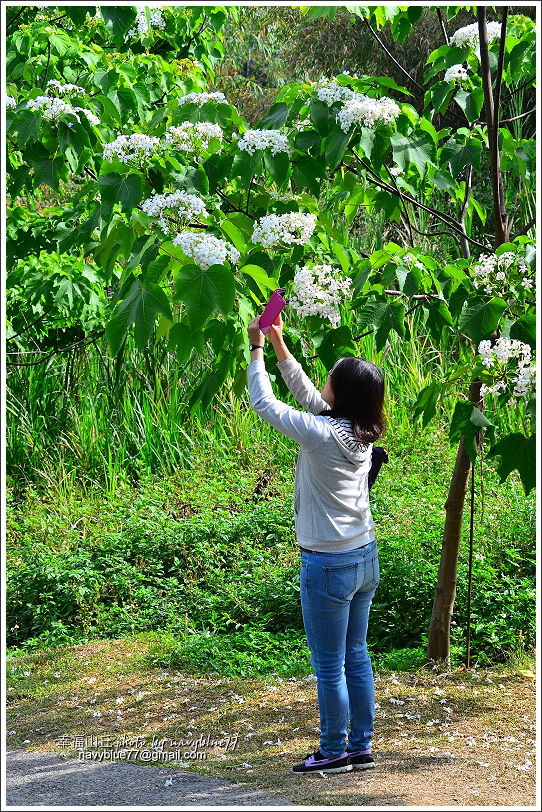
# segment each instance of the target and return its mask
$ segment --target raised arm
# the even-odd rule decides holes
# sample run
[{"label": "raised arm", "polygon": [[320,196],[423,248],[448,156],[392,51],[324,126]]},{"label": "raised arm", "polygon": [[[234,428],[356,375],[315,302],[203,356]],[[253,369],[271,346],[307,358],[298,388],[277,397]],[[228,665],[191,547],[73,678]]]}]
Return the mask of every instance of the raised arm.
[{"label": "raised arm", "polygon": [[275,350],[277,361],[277,366],[289,390],[301,406],[317,416],[321,411],[329,409],[329,404],[322,397],[320,393],[307,376],[299,362],[289,352],[284,341],[282,333],[282,320],[279,316],[276,322],[270,329],[268,337]]}]

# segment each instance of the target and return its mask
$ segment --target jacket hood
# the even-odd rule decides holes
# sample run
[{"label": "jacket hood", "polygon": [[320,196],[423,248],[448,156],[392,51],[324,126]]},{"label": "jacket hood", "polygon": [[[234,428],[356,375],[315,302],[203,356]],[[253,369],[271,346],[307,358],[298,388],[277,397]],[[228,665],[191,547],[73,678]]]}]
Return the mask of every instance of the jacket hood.
[{"label": "jacket hood", "polygon": [[330,424],[337,442],[342,452],[347,459],[354,463],[361,464],[367,457],[367,452],[371,447],[372,443],[365,443],[357,439],[353,432],[350,419],[346,418],[326,417]]}]

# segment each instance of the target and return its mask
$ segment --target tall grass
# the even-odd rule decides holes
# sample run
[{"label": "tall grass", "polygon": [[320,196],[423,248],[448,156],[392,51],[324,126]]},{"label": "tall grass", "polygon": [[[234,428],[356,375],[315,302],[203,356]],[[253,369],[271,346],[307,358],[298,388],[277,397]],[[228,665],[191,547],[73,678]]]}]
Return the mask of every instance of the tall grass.
[{"label": "tall grass", "polygon": [[[236,453],[245,461],[252,451],[256,433],[261,445],[273,446],[273,454],[290,453],[290,447],[250,409],[247,391],[238,398],[225,385],[210,409],[204,415],[199,408],[188,410],[188,399],[205,367],[199,355],[187,366],[181,367],[173,354],[167,354],[159,361],[160,348],[153,351],[154,357],[145,359],[148,371],[143,375],[140,354],[133,348],[127,353],[121,379],[115,388],[111,385],[113,360],[106,355],[106,349],[91,345],[79,359],[69,388],[60,388],[67,361],[64,354],[55,357],[44,374],[33,367],[12,367],[9,371],[7,391],[7,471],[14,485],[33,485],[53,493],[59,489],[68,489],[76,479],[90,487],[101,487],[111,494],[120,482],[136,483],[143,477],[191,467],[191,448],[196,445],[218,455]],[[407,339],[392,338],[381,352],[376,352],[373,335],[365,336],[358,344],[360,354],[383,367],[387,385],[387,408],[390,432],[412,428],[412,405],[420,389],[436,376],[445,380],[448,353],[459,348],[435,349],[431,342],[420,339],[413,322]],[[307,363],[316,386],[323,384],[326,370],[319,359]],[[443,412],[451,410],[455,396],[453,391],[443,405]]]}]

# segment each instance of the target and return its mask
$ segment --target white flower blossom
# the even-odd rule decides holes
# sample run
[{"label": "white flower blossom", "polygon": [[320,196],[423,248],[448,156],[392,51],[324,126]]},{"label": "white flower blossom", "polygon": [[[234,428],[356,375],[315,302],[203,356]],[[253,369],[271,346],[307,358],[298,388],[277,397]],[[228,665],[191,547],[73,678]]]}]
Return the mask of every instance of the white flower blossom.
[{"label": "white flower blossom", "polygon": [[[316,315],[328,319],[335,328],[340,322],[339,304],[351,290],[351,280],[342,276],[339,271],[326,264],[321,265],[305,266],[294,275],[293,284],[293,294],[290,298],[289,303],[300,315],[305,316]],[[405,704],[400,700],[391,699],[390,701],[399,704]]]},{"label": "white flower blossom", "polygon": [[219,125],[205,122],[184,122],[179,126],[173,126],[168,129],[165,134],[165,143],[168,145],[187,153],[198,154],[205,152],[209,146],[211,139],[215,138],[222,142],[223,137],[223,133],[222,129]]},{"label": "white flower blossom", "polygon": [[316,84],[317,92],[317,98],[330,106],[337,101],[344,102],[356,95],[350,88],[338,84],[335,79],[326,79]]},{"label": "white flower blossom", "polygon": [[[459,47],[468,47],[475,48],[479,47],[479,34],[478,23],[474,23],[465,27],[459,29],[450,37],[450,44]],[[488,43],[501,35],[501,23],[497,22],[487,22],[487,35]]]},{"label": "white flower blossom", "polygon": [[[81,112],[85,115],[90,124],[94,126],[100,124],[100,120],[91,110],[84,108],[76,107],[72,109],[74,109],[74,113]],[[78,116],[76,117],[80,120]]]},{"label": "white flower blossom", "polygon": [[337,115],[337,119],[343,131],[348,132],[354,124],[360,124],[368,128],[372,128],[381,123],[392,124],[400,114],[400,108],[393,99],[386,97],[379,99],[372,98],[363,94],[355,93],[346,102]]},{"label": "white flower blossom", "polygon": [[253,129],[255,130],[247,130],[237,144],[238,148],[252,154],[257,150],[270,149],[272,155],[276,155],[279,152],[285,152],[290,155],[291,151],[286,136],[279,131],[271,129],[267,130]]},{"label": "white flower blossom", "polygon": [[447,82],[461,83],[468,79],[468,69],[461,64],[453,65],[446,70],[444,77],[444,81]]},{"label": "white flower blossom", "polygon": [[64,84],[57,80],[52,79],[47,82],[46,87],[51,89],[51,91],[55,91],[60,96],[76,94],[87,94],[83,87],[68,83]]},{"label": "white flower blossom", "polygon": [[389,172],[393,177],[397,177],[398,175],[403,174],[404,170],[397,166],[396,166],[389,168]]},{"label": "white flower blossom", "polygon": [[5,103],[6,109],[8,109],[13,108],[17,106],[17,103],[14,97],[10,96],[6,96]]},{"label": "white flower blossom", "polygon": [[512,252],[504,252],[498,256],[491,254],[481,255],[477,262],[471,269],[474,288],[483,288],[487,294],[499,295],[504,298],[509,296],[511,289],[519,284],[525,289],[530,289],[534,283],[529,276],[530,272],[524,258]]},{"label": "white flower blossom", "polygon": [[179,98],[178,102],[179,106],[188,103],[194,103],[200,106],[208,102],[223,103],[227,103],[225,95],[219,91],[207,93],[205,92],[195,92],[187,94]]},{"label": "white flower blossom", "polygon": [[252,242],[260,244],[268,248],[289,246],[293,244],[305,245],[310,239],[316,224],[316,215],[297,212],[291,212],[282,215],[272,214],[260,218],[254,226],[252,237]]},{"label": "white flower blossom", "polygon": [[490,340],[480,341],[478,348],[478,353],[481,357],[482,366],[493,371],[494,381],[492,385],[483,384],[481,388],[481,396],[483,397],[487,394],[500,394],[512,386],[511,399],[514,403],[516,398],[528,395],[533,387],[536,370],[535,366],[532,362],[530,346],[518,340],[501,337],[492,345]]},{"label": "white flower blossom", "polygon": [[141,207],[149,216],[157,218],[160,226],[167,233],[176,233],[178,225],[186,225],[192,220],[200,216],[207,217],[208,213],[205,208],[205,202],[199,197],[181,190],[168,194],[157,194],[143,201]]},{"label": "white flower blossom", "polygon": [[155,7],[153,9],[149,7],[150,17],[150,25],[147,19],[146,11],[146,7],[138,8],[134,26],[128,33],[127,36],[131,38],[147,34],[152,28],[163,29],[165,28],[166,24],[161,11],[165,7],[163,6]]},{"label": "white flower blossom", "polygon": [[79,112],[84,113],[90,123],[95,125],[100,123],[100,119],[91,111],[87,109],[78,107],[74,107],[69,103],[60,98],[47,96],[39,96],[34,99],[28,100],[26,104],[27,108],[35,111],[39,111],[44,118],[48,120],[55,120],[64,115],[73,115],[80,122]]},{"label": "white flower blossom", "polygon": [[139,162],[148,158],[155,154],[159,148],[160,144],[159,138],[149,136],[139,133],[135,133],[129,136],[123,135],[118,136],[114,141],[105,145],[103,153],[104,160],[111,160],[116,156],[122,163]]},{"label": "white flower blossom", "polygon": [[185,231],[177,234],[173,239],[173,244],[180,247],[185,255],[194,260],[197,265],[205,271],[213,264],[222,264],[228,259],[233,264],[237,264],[241,253],[233,246],[220,239],[208,234],[198,234],[191,232]]}]

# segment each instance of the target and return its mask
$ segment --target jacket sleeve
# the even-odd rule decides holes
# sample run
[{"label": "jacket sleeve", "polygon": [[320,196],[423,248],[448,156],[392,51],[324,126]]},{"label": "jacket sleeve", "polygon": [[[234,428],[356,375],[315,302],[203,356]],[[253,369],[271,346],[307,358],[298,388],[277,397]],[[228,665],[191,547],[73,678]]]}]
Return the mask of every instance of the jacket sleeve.
[{"label": "jacket sleeve", "polygon": [[304,371],[301,365],[293,356],[290,356],[283,361],[277,363],[277,367],[280,371],[283,378],[289,390],[301,406],[313,414],[318,415],[321,411],[330,409],[329,404],[323,400],[320,393],[312,383]]},{"label": "jacket sleeve", "polygon": [[315,448],[326,436],[325,424],[314,415],[294,409],[276,398],[273,392],[268,374],[265,368],[264,361],[259,358],[250,362],[247,369],[248,386],[249,390],[251,405],[262,418],[280,432],[309,450]]}]

